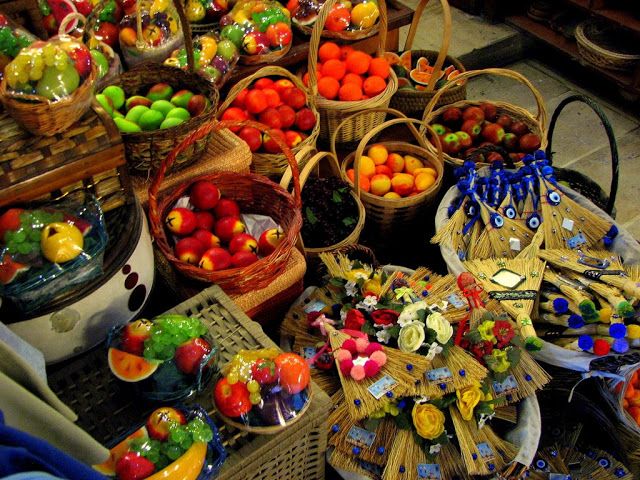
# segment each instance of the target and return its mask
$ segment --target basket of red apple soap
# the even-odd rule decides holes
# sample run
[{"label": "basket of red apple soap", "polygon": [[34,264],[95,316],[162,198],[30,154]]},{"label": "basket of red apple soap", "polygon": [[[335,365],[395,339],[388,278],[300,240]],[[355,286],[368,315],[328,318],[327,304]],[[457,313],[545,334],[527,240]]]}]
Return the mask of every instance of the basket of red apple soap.
[{"label": "basket of red apple soap", "polygon": [[224,102],[218,109],[218,117],[223,120],[239,121],[255,119],[271,128],[272,132],[263,134],[256,129],[248,126],[232,128],[234,132],[247,143],[253,154],[251,169],[254,173],[279,178],[287,168],[289,162],[276,143],[271,139],[271,135],[280,136],[292,150],[294,154],[304,147],[315,145],[320,129],[319,115],[315,105],[315,98],[310,95],[300,80],[285,69],[277,66],[268,66],[241,80],[232,87]]},{"label": "basket of red apple soap", "polygon": [[161,252],[178,271],[189,278],[216,283],[228,293],[244,293],[268,286],[284,269],[295,246],[302,223],[300,208],[301,203],[298,165],[293,154],[280,137],[272,136],[285,155],[293,171],[294,187],[293,196],[281,187],[262,175],[225,172],[203,175],[163,193],[159,199],[158,192],[166,172],[181,152],[211,132],[229,128],[250,126],[265,134],[272,131],[260,123],[249,121],[237,122],[223,121],[208,123],[182,141],[163,161],[149,190],[149,217],[151,231]]},{"label": "basket of red apple soap", "polygon": [[23,128],[36,135],[50,136],[65,130],[84,115],[91,105],[96,74],[96,66],[88,48],[78,40],[68,36],[59,36],[46,42],[36,42],[21,50],[13,60],[6,66],[4,77],[0,85],[0,100],[8,112]]},{"label": "basket of red apple soap", "polygon": [[[525,85],[532,93],[536,103],[537,111],[535,115],[522,107],[502,101],[487,101],[463,100],[436,109],[440,97],[456,84],[449,82],[438,90],[425,109],[423,119],[425,125],[431,125],[441,138],[445,162],[457,166],[462,166],[466,157],[473,153],[476,148],[491,145],[504,147],[513,162],[522,165],[521,159],[527,154],[546,147],[546,130],[547,114],[543,98],[540,93],[529,80],[519,73],[511,70],[493,68],[465,72],[456,77],[456,81],[466,81],[472,78],[484,75],[494,75],[513,79]],[[478,167],[487,165],[493,159],[482,155],[472,156]],[[501,156],[496,153],[495,159],[503,160]],[[430,148],[436,150],[431,143]]]}]

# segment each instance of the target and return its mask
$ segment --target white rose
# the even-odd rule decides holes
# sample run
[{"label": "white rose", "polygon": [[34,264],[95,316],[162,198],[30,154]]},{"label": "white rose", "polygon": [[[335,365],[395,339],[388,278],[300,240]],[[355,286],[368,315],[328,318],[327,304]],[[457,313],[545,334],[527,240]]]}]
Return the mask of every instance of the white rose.
[{"label": "white rose", "polygon": [[427,317],[426,322],[427,327],[435,331],[437,335],[436,340],[441,344],[446,344],[453,335],[453,328],[449,321],[441,314],[437,312],[431,314]]},{"label": "white rose", "polygon": [[420,310],[426,310],[427,306],[425,301],[420,301],[415,303],[409,304],[404,307],[398,319],[398,323],[401,327],[406,325],[417,320],[418,319],[417,312]]},{"label": "white rose", "polygon": [[420,322],[416,321],[407,324],[400,329],[398,340],[398,346],[401,351],[408,353],[414,352],[420,348],[425,339],[425,334],[424,325]]}]

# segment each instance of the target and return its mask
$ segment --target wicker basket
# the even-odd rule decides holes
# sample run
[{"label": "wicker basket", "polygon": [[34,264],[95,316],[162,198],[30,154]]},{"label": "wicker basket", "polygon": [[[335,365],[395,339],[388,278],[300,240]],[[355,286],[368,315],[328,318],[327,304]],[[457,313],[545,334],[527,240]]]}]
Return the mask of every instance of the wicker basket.
[{"label": "wicker basket", "polygon": [[[435,87],[439,75],[445,64],[452,64],[461,73],[465,71],[463,64],[456,58],[447,55],[451,37],[451,15],[448,0],[440,0],[442,5],[444,20],[442,45],[440,51],[422,50],[412,50],[412,56],[421,57],[426,57],[430,63],[435,62],[433,74],[425,91],[399,88],[391,100],[390,107],[400,111],[409,117],[421,118],[425,108],[435,93]],[[412,22],[405,42],[404,51],[411,50],[414,38],[418,28],[420,19],[429,0],[421,0],[414,13]],[[445,95],[441,96],[436,106],[438,107],[466,99],[466,82],[461,85],[456,84],[449,89]]]},{"label": "wicker basket", "polygon": [[[375,35],[379,32],[380,20],[371,27],[369,28],[355,30],[333,31],[323,29],[321,33],[322,38],[327,39],[335,40],[343,42],[351,42],[365,39]],[[292,21],[292,23],[296,28],[299,31],[305,35],[310,36],[313,31],[314,26],[302,25]],[[385,0],[379,0],[379,3],[383,3]],[[314,24],[319,20],[316,17],[316,21]]]},{"label": "wicker basket", "polygon": [[[343,161],[341,168],[343,179],[349,181],[346,173],[349,168],[354,166],[355,171],[353,188],[361,199],[367,213],[367,226],[377,233],[381,235],[380,242],[384,243],[383,238],[399,228],[408,229],[415,222],[421,220],[426,208],[433,204],[442,185],[444,173],[444,164],[441,144],[437,135],[433,134],[437,145],[436,154],[428,148],[428,143],[412,124],[421,124],[420,120],[405,118],[396,118],[388,121],[376,127],[366,134],[360,142],[355,152],[348,155]],[[408,142],[392,141],[383,141],[378,143],[385,146],[391,152],[397,152],[401,154],[409,154],[422,160],[426,165],[435,169],[438,175],[435,183],[426,190],[416,195],[397,199],[389,199],[374,195],[360,190],[359,171],[359,161],[364,153],[365,148],[375,135],[387,128],[399,124],[406,124],[416,140],[417,145]]]},{"label": "wicker basket", "polygon": [[600,21],[588,20],[581,23],[576,27],[575,34],[579,54],[583,59],[592,64],[606,69],[622,71],[633,69],[640,62],[640,55],[625,53],[613,50],[610,38],[616,33],[614,26]]},{"label": "wicker basket", "polygon": [[[397,78],[392,70],[387,83],[387,88],[377,96],[370,99],[357,101],[345,101],[327,100],[318,95],[317,80],[317,64],[318,52],[324,26],[329,13],[338,0],[326,0],[314,25],[309,47],[309,59],[308,63],[309,81],[309,89],[312,97],[318,98],[316,103],[320,116],[320,138],[327,140],[331,138],[332,133],[345,119],[355,113],[379,107],[388,107],[391,98],[397,89]],[[336,140],[341,143],[357,142],[370,130],[384,122],[385,114],[380,112],[373,112],[368,114],[359,116],[346,123],[339,136]],[[387,12],[385,2],[379,2],[380,14],[377,55],[383,56],[387,35]]]},{"label": "wicker basket", "polygon": [[249,66],[262,65],[267,65],[272,64],[276,62],[287,54],[291,48],[292,41],[283,48],[279,50],[270,52],[265,54],[255,55],[240,55],[239,59],[239,63]]},{"label": "wicker basket", "polygon": [[[306,87],[302,83],[299,78],[292,74],[287,70],[281,67],[275,66],[268,66],[262,68],[253,74],[241,80],[231,88],[224,102],[220,106],[218,110],[218,118],[228,108],[243,89],[247,88],[255,81],[260,78],[273,76],[285,78],[293,82],[295,86],[304,92],[307,98],[309,107],[313,112],[316,119],[316,123],[310,135],[292,149],[293,153],[295,154],[302,149],[309,146],[314,147],[320,131],[320,118],[315,104],[316,98],[308,92]],[[253,153],[253,161],[251,165],[251,171],[255,173],[267,176],[273,179],[280,178],[289,165],[286,156],[282,153],[274,154],[259,152]],[[304,166],[300,163],[299,168]]]},{"label": "wicker basket", "polygon": [[[547,144],[546,132],[547,114],[544,101],[540,92],[534,87],[532,83],[519,73],[508,69],[491,68],[480,70],[463,72],[457,79],[466,80],[482,75],[496,75],[514,79],[524,84],[532,93],[536,101],[537,111],[535,116],[525,109],[519,106],[501,101],[491,101],[497,108],[497,115],[508,114],[513,118],[526,124],[531,132],[537,134],[541,140],[541,149],[545,148]],[[438,90],[425,109],[423,119],[425,126],[434,123],[447,108],[456,107],[463,109],[469,106],[478,106],[484,102],[468,100],[460,101],[435,109],[441,97],[455,84],[451,81]],[[465,160],[444,153],[443,157],[446,163],[456,166],[461,166]],[[476,162],[478,168],[488,165],[486,163]],[[430,144],[430,150],[435,151],[435,147]],[[424,126],[420,132],[424,133]]]},{"label": "wicker basket", "polygon": [[[339,249],[348,245],[357,244],[365,223],[366,213],[363,205],[357,194],[353,191],[349,192],[357,206],[358,212],[358,220],[351,233],[341,241],[331,246],[311,248],[304,247],[305,254],[309,257],[315,257],[324,252],[330,252]],[[332,176],[340,176],[340,167],[334,154],[327,152],[316,152],[315,149],[307,149],[298,153],[298,155],[310,156],[300,174],[300,187],[303,188],[307,180],[315,170],[316,175],[320,175],[319,164],[325,158]],[[280,183],[283,188],[288,189],[292,177],[290,169],[287,169]],[[302,237],[299,241],[303,244]]]},{"label": "wicker basket", "polygon": [[[213,131],[240,126],[250,126],[264,132],[270,131],[264,125],[254,122],[219,122],[206,124],[182,141],[163,161],[149,190],[149,215],[151,231],[156,241],[157,246],[178,271],[190,278],[218,284],[229,293],[242,293],[266,287],[274,277],[282,272],[296,243],[301,226],[299,172],[293,155],[282,139],[274,138],[289,160],[294,174],[294,197],[264,176],[252,174],[242,175],[231,173],[223,173],[209,174],[195,178],[166,194],[158,202],[158,192],[168,169],[179,154],[201,138],[207,136]],[[246,267],[215,271],[208,271],[180,260],[175,256],[166,234],[163,220],[179,198],[187,192],[191,184],[198,180],[208,180],[215,183],[223,195],[233,199],[238,202],[242,211],[269,215],[285,232],[285,237],[273,253]]]}]

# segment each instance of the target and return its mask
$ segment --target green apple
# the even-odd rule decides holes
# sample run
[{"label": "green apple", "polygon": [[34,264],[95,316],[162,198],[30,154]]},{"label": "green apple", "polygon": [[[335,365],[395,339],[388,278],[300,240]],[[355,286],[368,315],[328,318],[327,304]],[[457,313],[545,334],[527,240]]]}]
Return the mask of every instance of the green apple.
[{"label": "green apple", "polygon": [[138,123],[139,119],[145,112],[149,111],[149,108],[143,105],[136,105],[127,112],[126,117],[125,115],[126,120],[130,121],[134,123]]},{"label": "green apple", "polygon": [[80,77],[73,63],[74,62],[68,61],[64,69],[59,71],[56,67],[45,67],[43,74],[36,86],[36,93],[41,96],[53,101],[59,100],[72,94],[78,87],[80,83]]},{"label": "green apple", "polygon": [[89,51],[93,60],[97,67],[97,72],[98,78],[102,78],[108,73],[109,67],[109,63],[106,57],[102,52],[98,50],[93,49]]}]

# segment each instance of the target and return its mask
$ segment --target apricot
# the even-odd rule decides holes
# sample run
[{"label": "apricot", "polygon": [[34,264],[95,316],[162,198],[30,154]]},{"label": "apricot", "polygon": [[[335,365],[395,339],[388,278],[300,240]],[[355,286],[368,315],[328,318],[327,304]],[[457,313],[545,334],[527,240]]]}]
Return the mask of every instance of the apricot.
[{"label": "apricot", "polygon": [[413,171],[413,175],[416,176],[421,173],[427,173],[431,174],[434,178],[438,178],[437,172],[434,168],[430,167],[422,167],[424,168],[419,168]]},{"label": "apricot", "polygon": [[638,371],[635,371],[632,375],[630,381],[631,384],[635,386],[633,387],[637,386],[638,382]]},{"label": "apricot", "polygon": [[630,407],[628,411],[628,412],[635,421],[640,425],[640,407]]},{"label": "apricot", "polygon": [[623,399],[623,400],[622,404],[624,409],[627,410],[629,407],[629,403],[627,399]]},{"label": "apricot", "polygon": [[405,166],[405,158],[400,155],[396,153],[390,153],[387,158],[385,165],[390,168],[391,172],[398,173],[403,171]]},{"label": "apricot", "polygon": [[389,167],[385,164],[381,165],[376,165],[375,172],[377,174],[382,174],[386,175],[391,178],[393,173]]},{"label": "apricot", "polygon": [[391,189],[391,179],[387,175],[379,174],[374,174],[370,179],[370,192],[375,195],[382,196],[389,192]]},{"label": "apricot", "polygon": [[387,149],[382,145],[375,144],[371,146],[368,150],[367,154],[374,162],[376,166],[380,165],[384,165],[386,161],[389,154]]},{"label": "apricot", "polygon": [[421,160],[413,156],[409,155],[404,155],[405,164],[404,171],[409,174],[413,174],[413,172],[419,168],[425,167]]},{"label": "apricot", "polygon": [[428,189],[435,184],[435,178],[429,173],[421,173],[416,176],[414,181],[415,185],[415,190],[422,192]]},{"label": "apricot", "polygon": [[382,196],[384,197],[382,198],[393,199],[398,199],[402,198],[400,195],[395,192],[391,191]]},{"label": "apricot", "polygon": [[[369,192],[370,190],[370,182],[369,178],[365,176],[360,173],[359,178],[360,188],[362,191]],[[354,183],[355,173],[354,169],[348,169],[346,173],[348,178],[353,185]]]},{"label": "apricot", "polygon": [[375,163],[370,157],[362,155],[360,159],[359,168],[360,174],[361,174],[369,178],[375,174]]},{"label": "apricot", "polygon": [[392,190],[401,196],[406,196],[410,195],[414,188],[414,179],[413,175],[406,173],[396,173],[391,180]]}]

